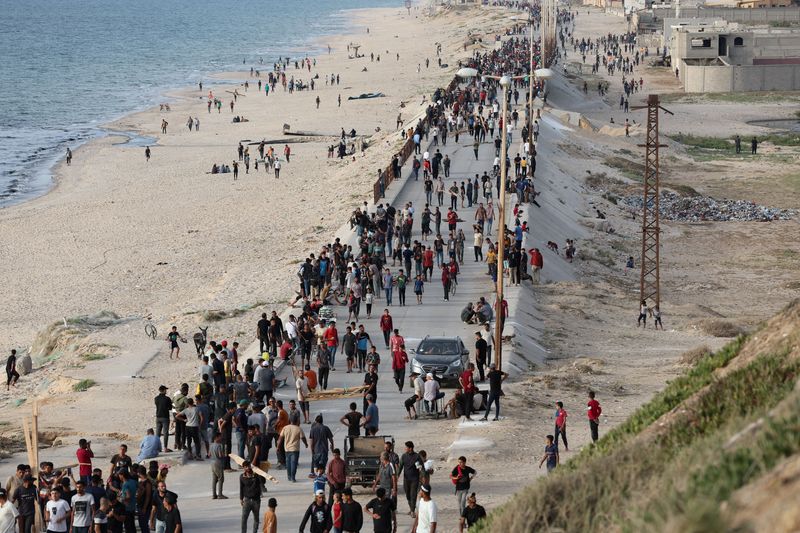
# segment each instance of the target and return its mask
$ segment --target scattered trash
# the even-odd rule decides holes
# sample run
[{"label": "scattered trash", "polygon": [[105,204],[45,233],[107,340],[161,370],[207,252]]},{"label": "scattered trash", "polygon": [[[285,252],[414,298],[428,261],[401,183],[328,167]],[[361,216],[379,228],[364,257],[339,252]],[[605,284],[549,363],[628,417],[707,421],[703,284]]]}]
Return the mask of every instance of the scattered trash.
[{"label": "scattered trash", "polygon": [[[680,221],[758,221],[789,220],[798,215],[795,209],[786,209],[774,208],[758,205],[751,201],[739,200],[718,200],[705,196],[684,196],[668,191],[663,191],[660,196],[659,203],[659,210],[662,217],[667,220]],[[627,196],[622,199],[623,203],[634,211],[641,213],[644,199],[640,196]]]}]

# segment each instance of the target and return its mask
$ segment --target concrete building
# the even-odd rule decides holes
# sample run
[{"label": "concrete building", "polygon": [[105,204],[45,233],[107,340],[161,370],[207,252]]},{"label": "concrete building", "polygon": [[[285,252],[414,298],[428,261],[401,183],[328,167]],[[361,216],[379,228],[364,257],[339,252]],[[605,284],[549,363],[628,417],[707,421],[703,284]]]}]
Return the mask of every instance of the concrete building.
[{"label": "concrete building", "polygon": [[742,8],[765,8],[788,7],[792,5],[791,0],[741,0],[737,2],[737,7]]},{"label": "concrete building", "polygon": [[676,69],[686,92],[715,92],[768,91],[772,90],[789,91],[800,89],[800,31],[771,28],[747,28],[735,23],[715,21],[711,23],[691,25],[678,25],[670,27],[669,50],[673,69]]}]

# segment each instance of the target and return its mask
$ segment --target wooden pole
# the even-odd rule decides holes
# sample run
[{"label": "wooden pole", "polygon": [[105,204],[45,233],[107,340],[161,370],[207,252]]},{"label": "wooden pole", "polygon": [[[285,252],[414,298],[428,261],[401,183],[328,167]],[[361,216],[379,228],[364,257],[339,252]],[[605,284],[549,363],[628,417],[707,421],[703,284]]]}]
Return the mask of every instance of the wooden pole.
[{"label": "wooden pole", "polygon": [[[39,469],[39,460],[38,449],[39,445],[38,430],[38,425],[39,405],[38,400],[34,400],[32,426],[32,433],[31,437],[32,443],[32,450],[33,460],[31,464],[32,472],[35,479],[38,479]],[[36,531],[43,531],[42,514],[38,505],[38,498],[37,496],[36,501],[35,525]]]},{"label": "wooden pole", "polygon": [[502,336],[503,322],[502,317],[503,307],[504,269],[503,271],[505,231],[505,202],[507,142],[507,125],[508,121],[507,110],[507,98],[508,80],[502,78],[499,82],[503,95],[502,100],[502,115],[503,119],[500,169],[501,174],[500,189],[498,196],[499,203],[497,244],[498,248],[496,270],[497,274],[496,291],[495,326],[495,359],[498,371],[502,369]]}]

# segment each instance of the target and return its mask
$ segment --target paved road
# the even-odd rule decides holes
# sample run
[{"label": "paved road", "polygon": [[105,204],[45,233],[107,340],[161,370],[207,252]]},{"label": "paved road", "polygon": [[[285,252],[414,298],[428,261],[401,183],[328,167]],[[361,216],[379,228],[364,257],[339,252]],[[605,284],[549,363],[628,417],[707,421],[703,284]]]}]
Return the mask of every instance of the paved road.
[{"label": "paved road", "polygon": [[[406,307],[399,307],[395,293],[394,305],[389,308],[396,326],[405,338],[421,338],[427,335],[460,335],[469,349],[473,347],[475,326],[467,326],[460,321],[459,314],[465,304],[482,296],[493,302],[493,286],[484,263],[473,262],[471,221],[474,217],[474,208],[458,207],[466,237],[465,256],[456,293],[448,302],[443,302],[441,282],[435,272],[433,282],[426,285],[423,305],[417,305],[410,289]],[[227,474],[225,491],[232,499],[214,502],[210,498],[210,466],[204,463],[192,463],[170,474],[169,487],[180,494],[180,509],[190,532],[238,531],[240,511],[238,499],[238,472]],[[450,458],[470,450],[470,427],[483,422],[421,421],[404,421],[403,401],[409,394],[407,389],[400,395],[392,379],[389,354],[378,342],[382,360],[380,375],[378,404],[381,417],[381,434],[394,435],[399,453],[405,440],[415,440],[418,450],[434,444],[426,434],[456,427],[456,439],[449,448]],[[532,224],[536,237],[531,236],[526,247],[536,245],[544,249],[543,243],[550,239],[562,242],[576,231],[574,217],[564,205],[559,179],[560,169],[552,168],[545,158],[548,147],[564,139],[565,131],[551,118],[545,118],[541,130],[537,174],[537,189],[545,193],[540,197],[541,209],[536,208],[526,217]],[[278,498],[279,531],[296,531],[303,513],[312,499],[312,483],[298,474],[298,483],[287,483],[284,471],[275,471],[280,483],[269,487],[269,496]],[[493,145],[487,142],[481,146],[479,160],[475,161],[470,138],[462,136],[458,145],[450,135],[447,144],[438,148],[452,160],[451,177],[445,182],[448,187],[454,180],[461,181],[490,169],[495,155]],[[422,179],[415,181],[408,177],[389,188],[387,196],[398,209],[408,202],[413,202],[418,220],[425,203]],[[333,431],[335,443],[341,447],[347,429],[337,421],[345,413],[349,400],[312,402],[312,417],[321,413]],[[452,485],[445,475],[434,476],[434,496],[442,505],[453,508]],[[564,262],[547,257],[543,279],[571,279],[571,270]],[[329,387],[353,386],[361,384],[363,375],[341,372],[344,365],[338,362],[339,371],[331,373]],[[382,296],[375,301],[373,319],[361,321],[374,340],[382,339],[377,319],[386,306]],[[411,523],[400,490],[399,531],[409,531]],[[506,288],[512,314],[522,294],[530,288]],[[298,473],[309,472],[310,454],[302,449]],[[286,387],[277,395],[286,401],[294,397],[293,388]],[[347,313],[343,306],[339,311],[340,331]],[[355,497],[363,506],[371,496],[365,493]],[[419,222],[415,222],[413,239],[421,239]],[[453,523],[442,524],[443,531],[454,531],[457,525]],[[512,361],[516,367],[526,368],[517,358]],[[518,147],[519,134],[517,130],[513,144]],[[509,150],[512,160],[517,149]],[[410,175],[410,164],[403,170]],[[494,423],[502,427],[502,421]]]}]

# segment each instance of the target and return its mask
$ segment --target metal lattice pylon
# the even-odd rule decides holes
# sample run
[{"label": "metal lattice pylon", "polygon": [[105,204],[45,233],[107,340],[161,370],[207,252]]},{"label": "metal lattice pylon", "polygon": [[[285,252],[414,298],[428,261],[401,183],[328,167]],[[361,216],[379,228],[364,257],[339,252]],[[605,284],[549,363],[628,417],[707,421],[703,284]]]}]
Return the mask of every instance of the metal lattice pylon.
[{"label": "metal lattice pylon", "polygon": [[[659,168],[659,150],[660,146],[659,137],[659,109],[661,109],[658,95],[650,94],[647,101],[647,120],[645,165],[642,220],[642,242],[640,288],[640,300],[654,301],[656,306],[660,306],[660,225],[659,202],[660,175]],[[666,113],[673,114],[667,110],[663,109]]]}]

